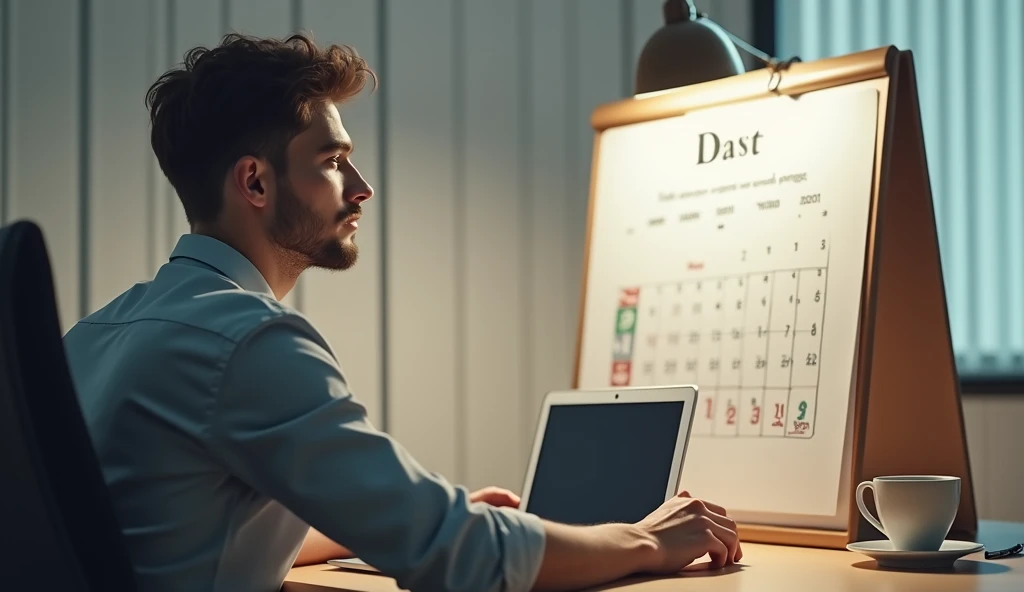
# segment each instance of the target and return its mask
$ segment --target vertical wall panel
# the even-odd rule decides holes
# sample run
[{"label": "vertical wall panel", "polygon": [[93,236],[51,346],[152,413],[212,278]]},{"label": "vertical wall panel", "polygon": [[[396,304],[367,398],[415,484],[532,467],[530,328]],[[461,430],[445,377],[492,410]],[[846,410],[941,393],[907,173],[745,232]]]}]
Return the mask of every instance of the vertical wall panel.
[{"label": "vertical wall panel", "polygon": [[79,2],[63,0],[39,0],[31,2],[9,2],[10,30],[9,125],[8,220],[30,219],[42,227],[47,244],[56,287],[60,318],[65,331],[80,318],[80,268],[79,139],[80,129],[79,106],[80,97],[79,64]]},{"label": "vertical wall panel", "polygon": [[1024,96],[1024,37],[1024,3],[1014,0],[1003,0],[1001,29],[1006,51],[1001,54],[1002,67],[999,73],[1002,114],[999,119],[1006,123],[1000,135],[1005,143],[1005,149],[1000,151],[1006,183],[1004,195],[1015,197],[1004,201],[1003,222],[1003,234],[1005,238],[1003,271],[1007,279],[1003,293],[1006,299],[1005,322],[1008,350],[1014,358],[1013,364],[1019,368],[1024,364],[1024,309],[1018,304],[1024,301],[1024,264],[1017,264],[1016,255],[1024,253],[1024,233],[1020,230],[1024,217],[1024,167],[1020,166],[1024,161],[1024,111],[1021,107],[1020,97]]},{"label": "vertical wall panel", "polygon": [[146,136],[148,128],[144,97],[151,80],[147,52],[138,50],[151,41],[147,35],[148,3],[135,0],[91,0],[91,10],[89,108],[89,248],[89,312],[96,310],[137,281],[148,279],[150,263],[147,259],[147,165],[151,152]]},{"label": "vertical wall panel", "polygon": [[[356,240],[360,248],[359,259],[354,267],[341,273],[314,269],[304,272],[302,280],[302,308],[333,346],[355,395],[366,405],[370,420],[383,427],[382,334],[383,301],[381,287],[383,255],[381,223],[384,203],[389,197],[378,192],[375,198],[363,204],[363,214]],[[381,77],[383,73],[378,47],[379,15],[377,3],[363,0],[304,0],[300,6],[301,28],[310,33],[319,45],[337,43],[352,46]],[[359,97],[339,106],[343,124],[357,147],[352,161],[370,184],[379,190],[381,174],[379,125],[381,89],[373,90],[371,81]]]},{"label": "vertical wall panel", "polygon": [[456,338],[453,332],[456,320],[455,222],[453,137],[453,8],[451,0],[425,2],[386,2],[385,23],[389,54],[385,56],[387,132],[384,140],[388,145],[386,223],[388,230],[387,300],[389,359],[389,431],[399,438],[427,468],[456,479]]},{"label": "vertical wall panel", "polygon": [[855,24],[859,19],[859,14],[855,0],[833,0],[830,4],[831,23],[822,26],[822,30],[827,32],[828,53],[833,55],[851,52],[854,45]]},{"label": "vertical wall panel", "polygon": [[821,7],[819,2],[805,2],[801,4],[799,27],[801,34],[801,49],[809,56],[802,59],[816,59],[824,54],[829,39],[822,39],[822,32],[820,26],[821,19],[820,17]]},{"label": "vertical wall panel", "polygon": [[[153,151],[150,137],[149,114],[147,110],[146,115],[145,142],[147,186],[148,191],[147,206],[147,253],[150,275],[154,274],[160,266],[167,262],[174,241],[171,234],[173,216],[180,215],[181,206],[171,186],[160,168],[159,163]],[[148,8],[146,53],[149,72],[147,88],[181,59],[172,48],[171,30],[174,19],[172,4],[176,0],[150,0],[146,3]]]},{"label": "vertical wall panel", "polygon": [[[1000,168],[1000,152],[1006,149],[999,130],[1006,123],[995,117],[979,117],[969,128],[969,150],[957,147],[962,157],[970,162],[971,179],[969,183],[971,219],[970,238],[973,248],[971,266],[975,280],[972,284],[974,306],[982,310],[997,310],[1001,313],[978,315],[972,327],[976,341],[975,345],[982,364],[993,364],[1006,340],[1001,329],[1006,327],[1003,311],[1019,307],[1019,302],[1007,303],[1004,289],[994,290],[991,285],[976,281],[979,277],[1000,278],[1011,263],[1004,258],[1006,244],[1002,226],[996,223],[1005,209],[1005,199],[1000,191],[1005,189],[1006,172]],[[1000,104],[998,89],[1007,81],[1000,63],[1001,48],[998,42],[978,43],[974,39],[998,39],[1001,27],[998,0],[972,0],[971,5],[971,29],[965,33],[973,46],[971,50],[968,108],[998,112]],[[1018,110],[1022,109],[1018,98],[1014,99]],[[1019,168],[1023,163],[1017,162],[1014,168]],[[1024,198],[1019,194],[1013,202]],[[1013,232],[1020,233],[1019,225]],[[1001,289],[1006,284],[1000,280]]]},{"label": "vertical wall panel", "polygon": [[[775,32],[776,50],[777,57],[783,60],[806,50],[807,45],[802,42],[803,37],[801,28],[803,4],[800,0],[775,0],[775,6],[776,28]],[[810,58],[800,54],[805,61]]]},{"label": "vertical wall panel", "polygon": [[566,39],[572,45],[569,56],[571,107],[573,111],[569,115],[573,124],[574,144],[572,148],[574,181],[570,186],[568,218],[564,248],[566,258],[569,298],[565,304],[566,315],[564,321],[575,340],[579,324],[579,309],[583,272],[586,222],[589,197],[594,131],[590,124],[591,113],[598,105],[624,98],[621,83],[624,64],[622,45],[622,34],[617,0],[589,0],[583,2],[577,1],[565,3],[569,12]]},{"label": "vertical wall panel", "polygon": [[8,98],[9,88],[9,54],[8,50],[10,37],[9,30],[9,2],[2,2],[0,6],[0,225],[5,225],[7,221],[7,203],[8,183],[7,172],[8,168],[7,151],[9,136],[9,119],[8,114],[9,102]]},{"label": "vertical wall panel", "polygon": [[290,2],[286,0],[220,0],[225,4],[227,19],[227,30],[250,35],[282,38],[292,33],[291,11]]},{"label": "vertical wall panel", "polygon": [[916,5],[906,0],[895,1],[889,0],[882,8],[884,12],[882,18],[886,28],[885,42],[893,44],[900,48],[908,48],[913,46],[912,32],[913,21],[920,17],[920,10],[924,7],[920,4]]},{"label": "vertical wall panel", "polygon": [[568,224],[570,189],[575,183],[574,162],[569,155],[569,144],[576,139],[566,126],[569,110],[567,104],[569,72],[565,42],[566,12],[563,5],[545,0],[530,0],[529,42],[523,45],[529,49],[529,144],[525,153],[529,156],[526,192],[530,207],[526,240],[530,253],[529,350],[528,366],[531,370],[526,386],[528,406],[524,428],[527,442],[531,444],[540,407],[545,393],[571,387],[575,332],[565,321],[566,305],[577,295],[569,292],[569,279],[576,270],[568,270],[563,252],[566,247],[565,230]]},{"label": "vertical wall panel", "polygon": [[631,83],[635,85],[635,77],[636,65],[642,51],[649,38],[664,25],[663,7],[663,0],[629,0],[631,15],[630,23],[631,29],[628,36],[632,45],[630,53],[631,63],[627,64],[631,72]]},{"label": "vertical wall panel", "polygon": [[[860,5],[860,21],[862,25],[860,32],[861,34],[858,45],[859,49],[865,49],[880,46],[887,42],[882,29],[884,22],[882,19],[882,0],[861,0]],[[820,53],[816,53],[815,58],[827,57]],[[820,0],[816,0],[816,3],[821,4]],[[805,27],[804,31],[806,34],[807,30]]]},{"label": "vertical wall panel", "polygon": [[[941,31],[941,15],[945,8],[938,2],[923,2],[917,7],[919,11],[914,15],[918,34],[911,47],[915,47],[915,66],[922,120],[925,132],[924,138],[929,167],[939,242],[941,247],[946,242],[947,212],[945,201],[937,198],[945,194],[942,175],[937,173],[936,163],[941,161],[943,150],[941,137],[930,131],[941,128],[942,118],[942,104],[944,100],[942,89],[944,63],[939,58],[944,40],[934,32]],[[918,56],[930,56],[921,60]]]},{"label": "vertical wall panel", "polygon": [[474,488],[490,484],[519,489],[525,467],[521,423],[523,416],[522,336],[524,323],[521,284],[522,205],[518,164],[521,145],[520,77],[518,32],[519,8],[516,3],[497,0],[472,0],[463,3],[462,31],[454,32],[465,40],[459,66],[464,69],[461,103],[464,113],[459,124],[464,161],[460,168],[463,211],[459,214],[463,237],[462,311],[465,346],[463,362],[465,438],[458,443],[465,457],[465,482]]},{"label": "vertical wall panel", "polygon": [[952,337],[961,366],[975,364],[978,358],[976,354],[975,325],[972,312],[975,308],[971,285],[978,278],[971,272],[974,266],[970,224],[973,199],[969,178],[971,161],[964,149],[970,144],[970,120],[960,115],[971,111],[972,106],[969,99],[970,85],[968,52],[975,53],[963,32],[970,10],[966,2],[947,2],[943,17],[943,30],[935,33],[942,37],[942,56],[929,56],[938,62],[944,81],[942,125],[936,130],[925,130],[926,135],[932,131],[943,135],[943,152],[937,161],[943,166],[930,168],[932,174],[942,175],[946,194],[941,197],[948,205],[946,244],[940,245],[946,266],[944,270]]}]

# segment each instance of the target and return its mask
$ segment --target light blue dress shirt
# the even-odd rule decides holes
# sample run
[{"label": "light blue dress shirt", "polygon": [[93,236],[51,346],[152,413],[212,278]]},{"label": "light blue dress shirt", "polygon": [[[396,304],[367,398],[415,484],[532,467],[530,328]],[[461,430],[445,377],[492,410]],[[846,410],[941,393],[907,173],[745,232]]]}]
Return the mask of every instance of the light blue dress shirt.
[{"label": "light blue dress shirt", "polygon": [[545,543],[543,525],[535,515],[468,502],[468,492],[425,470],[401,445],[369,423],[363,406],[350,391],[331,347],[304,316],[277,301],[262,275],[243,255],[221,241],[201,235],[184,235],[152,281],[138,283],[98,311],[77,323],[63,338],[73,378],[142,591],[278,591],[311,525],[411,590],[528,590],[537,576]]}]

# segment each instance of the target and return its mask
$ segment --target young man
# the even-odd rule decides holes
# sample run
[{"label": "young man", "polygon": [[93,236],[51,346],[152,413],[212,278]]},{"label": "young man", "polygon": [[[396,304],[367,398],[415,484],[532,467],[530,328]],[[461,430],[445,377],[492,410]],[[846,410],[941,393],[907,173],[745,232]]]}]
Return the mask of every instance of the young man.
[{"label": "young man", "polygon": [[[471,493],[424,469],[400,444],[368,423],[363,405],[351,394],[333,349],[303,315],[279,303],[306,268],[347,269],[357,261],[356,231],[363,205],[374,193],[352,163],[353,146],[335,106],[354,97],[373,75],[362,59],[347,47],[320,48],[301,35],[279,42],[231,35],[215,48],[189,51],[182,68],[166,72],[149,90],[153,150],[181,200],[191,226],[153,280],[137,284],[79,323],[65,337],[69,363],[142,590],[278,590],[290,566],[354,553],[410,589],[483,591],[580,588],[639,572],[672,573],[708,553],[718,567],[741,558],[734,524],[721,507],[683,495],[663,505],[639,524],[559,525],[519,511],[515,495],[495,488]],[[339,306],[359,306],[339,295]]]}]

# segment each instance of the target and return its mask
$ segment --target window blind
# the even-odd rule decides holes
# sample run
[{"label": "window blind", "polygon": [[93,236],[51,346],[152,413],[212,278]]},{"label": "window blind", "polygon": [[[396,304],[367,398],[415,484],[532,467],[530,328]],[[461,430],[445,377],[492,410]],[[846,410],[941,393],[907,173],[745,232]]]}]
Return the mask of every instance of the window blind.
[{"label": "window blind", "polygon": [[1024,380],[1024,62],[1024,3],[1019,0],[776,0],[776,54],[781,60],[796,55],[806,61],[893,44],[914,54],[928,163],[933,193],[954,350],[962,379]]}]

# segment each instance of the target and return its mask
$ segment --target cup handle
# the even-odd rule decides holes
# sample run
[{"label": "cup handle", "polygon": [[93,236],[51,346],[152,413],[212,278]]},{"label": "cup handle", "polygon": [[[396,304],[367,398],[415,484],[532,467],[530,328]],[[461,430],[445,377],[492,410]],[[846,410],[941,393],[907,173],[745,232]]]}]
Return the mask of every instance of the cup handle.
[{"label": "cup handle", "polygon": [[885,536],[888,536],[880,523],[868,510],[864,502],[863,497],[864,491],[870,488],[874,494],[875,492],[872,481],[864,481],[859,484],[856,490],[856,501],[859,509],[864,518],[869,522]]}]

